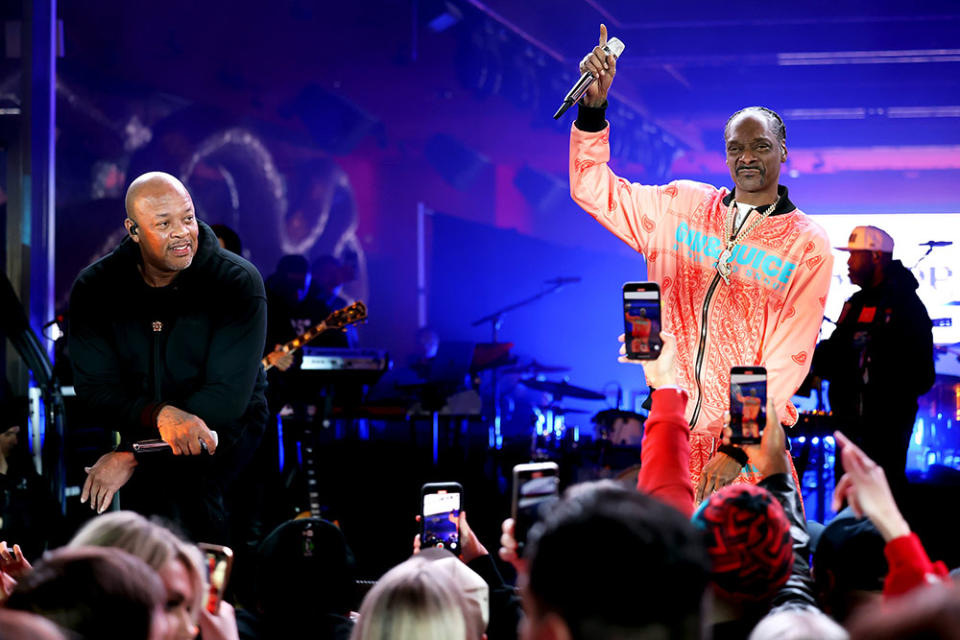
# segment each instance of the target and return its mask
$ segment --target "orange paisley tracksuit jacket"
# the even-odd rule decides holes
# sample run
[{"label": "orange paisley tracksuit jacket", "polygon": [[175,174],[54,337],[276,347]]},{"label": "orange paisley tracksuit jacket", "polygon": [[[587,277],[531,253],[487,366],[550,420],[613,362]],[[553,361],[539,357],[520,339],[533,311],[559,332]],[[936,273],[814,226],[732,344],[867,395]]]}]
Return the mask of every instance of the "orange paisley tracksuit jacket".
[{"label": "orange paisley tracksuit jacket", "polygon": [[[768,391],[783,425],[795,425],[799,415],[790,400],[809,370],[822,319],[832,272],[833,256],[825,231],[789,201],[786,188],[781,186],[778,208],[737,246],[731,257],[732,272],[727,285],[714,267],[724,246],[725,221],[732,194],[726,189],[684,179],[657,186],[639,185],[619,177],[608,167],[610,124],[596,132],[582,131],[573,124],[570,147],[570,183],[573,200],[603,225],[646,258],[648,278],[659,283],[662,293],[662,326],[677,337],[678,384],[690,394],[685,416],[692,429],[690,467],[693,485],[720,442],[723,413],[729,409],[729,379],[731,366],[765,366],[768,373]],[[738,481],[757,483],[761,477],[750,464],[744,467]],[[743,225],[746,229],[759,213],[753,210]]]}]

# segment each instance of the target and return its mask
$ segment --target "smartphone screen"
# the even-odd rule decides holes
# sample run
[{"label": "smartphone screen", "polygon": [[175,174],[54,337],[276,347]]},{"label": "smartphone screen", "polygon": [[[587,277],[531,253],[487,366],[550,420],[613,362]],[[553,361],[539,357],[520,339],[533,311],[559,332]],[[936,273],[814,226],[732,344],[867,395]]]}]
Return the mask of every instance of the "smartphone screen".
[{"label": "smartphone screen", "polygon": [[518,550],[522,551],[529,531],[539,518],[541,508],[548,502],[559,497],[559,486],[558,465],[552,462],[515,465],[513,472],[513,505],[512,514],[515,524],[514,536],[518,543]]},{"label": "smartphone screen", "polygon": [[730,386],[730,410],[731,444],[759,444],[766,421],[767,390],[766,385],[766,370],[761,367],[733,367],[731,371]]},{"label": "smartphone screen", "polygon": [[460,553],[459,525],[459,516],[462,506],[462,489],[456,483],[445,483],[433,485],[424,485],[422,493],[421,520],[421,546],[445,548],[456,554]]},{"label": "smartphone screen", "polygon": [[214,614],[218,612],[229,577],[232,566],[233,558],[233,551],[228,547],[206,543],[198,543],[198,547],[202,552],[207,575],[208,591],[206,595],[204,606],[207,611]]},{"label": "smartphone screen", "polygon": [[631,359],[657,359],[663,346],[660,338],[661,324],[660,299],[659,286],[653,282],[627,282],[623,287],[624,332],[627,357]]}]

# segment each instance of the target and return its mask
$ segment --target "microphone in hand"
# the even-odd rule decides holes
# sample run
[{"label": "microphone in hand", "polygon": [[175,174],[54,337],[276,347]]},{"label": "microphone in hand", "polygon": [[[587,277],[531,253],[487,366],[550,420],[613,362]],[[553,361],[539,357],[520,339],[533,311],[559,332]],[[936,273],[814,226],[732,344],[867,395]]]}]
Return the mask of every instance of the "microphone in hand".
[{"label": "microphone in hand", "polygon": [[[584,95],[588,89],[598,78],[590,71],[588,70],[583,72],[579,79],[573,86],[564,98],[563,103],[552,118],[558,119]],[[618,60],[625,47],[624,43],[617,38],[613,38],[601,46],[606,55],[611,55]],[[605,27],[602,31],[605,38]]]}]

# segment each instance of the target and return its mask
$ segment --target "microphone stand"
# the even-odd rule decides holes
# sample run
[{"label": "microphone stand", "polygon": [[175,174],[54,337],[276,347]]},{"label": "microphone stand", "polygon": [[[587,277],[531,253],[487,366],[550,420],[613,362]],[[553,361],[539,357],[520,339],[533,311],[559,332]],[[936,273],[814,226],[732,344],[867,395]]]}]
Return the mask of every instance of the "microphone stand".
[{"label": "microphone stand", "polygon": [[[556,282],[546,289],[532,296],[506,306],[478,319],[470,324],[475,327],[489,322],[491,324],[492,340],[494,344],[498,343],[499,331],[502,326],[503,316],[508,312],[530,304],[562,288],[566,283]],[[494,409],[493,424],[489,438],[489,447],[495,449],[502,449],[501,418],[501,409],[499,403],[499,378],[496,366],[491,371],[492,400]]]},{"label": "microphone stand", "polygon": [[916,269],[923,260],[932,252],[936,245],[928,244],[927,250],[916,262],[911,269],[911,271]]}]

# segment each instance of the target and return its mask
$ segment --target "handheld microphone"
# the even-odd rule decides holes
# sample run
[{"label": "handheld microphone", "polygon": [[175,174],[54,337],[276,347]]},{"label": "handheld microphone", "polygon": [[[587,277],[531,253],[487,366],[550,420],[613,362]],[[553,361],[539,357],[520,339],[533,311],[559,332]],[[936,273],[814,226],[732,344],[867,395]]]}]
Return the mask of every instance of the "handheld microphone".
[{"label": "handheld microphone", "polygon": [[[574,85],[565,97],[561,106],[553,116],[554,119],[558,119],[571,107],[579,100],[596,79],[592,73],[588,71],[582,74],[580,78]],[[619,59],[625,47],[624,43],[615,37],[607,42],[603,49],[606,53]]]},{"label": "handheld microphone", "polygon": [[[166,442],[160,439],[150,439],[133,442],[132,447],[134,453],[146,453],[162,451],[171,451],[172,447]],[[216,431],[210,431],[216,447],[218,444],[219,439]],[[205,441],[200,441],[201,446],[205,451],[209,451]]]},{"label": "handheld microphone", "polygon": [[572,283],[576,283],[581,281],[581,277],[559,277],[544,281],[546,285],[547,284],[556,285],[560,285]]},{"label": "handheld microphone", "polygon": [[951,241],[926,241],[928,242],[919,243],[918,246],[937,247],[949,246],[954,243]]}]

